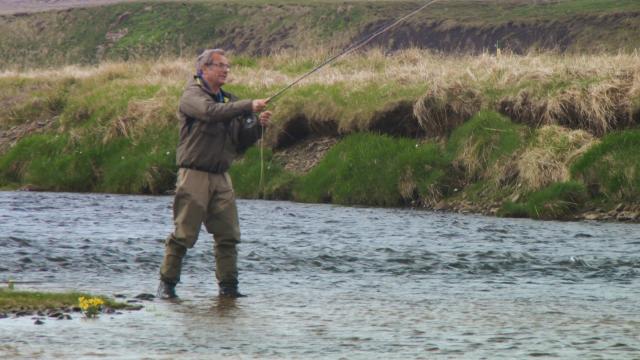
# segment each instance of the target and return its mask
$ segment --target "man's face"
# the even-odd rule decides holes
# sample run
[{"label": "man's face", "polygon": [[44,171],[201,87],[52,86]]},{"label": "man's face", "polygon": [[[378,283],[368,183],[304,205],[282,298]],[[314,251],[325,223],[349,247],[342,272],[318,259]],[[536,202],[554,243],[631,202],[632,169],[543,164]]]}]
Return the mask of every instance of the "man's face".
[{"label": "man's face", "polygon": [[224,56],[219,54],[213,54],[212,57],[213,63],[209,65],[204,67],[203,72],[203,77],[212,88],[218,88],[226,83],[227,78],[229,71],[229,63],[228,59]]}]

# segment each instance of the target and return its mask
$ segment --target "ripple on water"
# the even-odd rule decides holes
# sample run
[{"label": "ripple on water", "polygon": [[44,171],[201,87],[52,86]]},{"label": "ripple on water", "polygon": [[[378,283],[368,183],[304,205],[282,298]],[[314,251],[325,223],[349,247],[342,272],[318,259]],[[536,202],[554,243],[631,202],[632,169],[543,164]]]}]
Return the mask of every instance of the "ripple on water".
[{"label": "ripple on water", "polygon": [[[210,354],[232,357],[319,358],[513,358],[534,357],[634,359],[638,351],[638,323],[637,300],[640,295],[640,246],[634,225],[546,222],[387,209],[368,209],[280,202],[238,201],[244,239],[240,248],[241,287],[251,296],[228,308],[217,302],[211,237],[203,231],[185,260],[182,282],[178,289],[185,302],[174,306],[155,301],[138,313],[59,325],[61,331],[39,338],[31,322],[23,326],[3,319],[0,343],[13,345],[17,351],[64,357],[95,352],[107,357],[117,357],[132,348],[133,356],[204,357]],[[0,218],[0,279],[18,275],[22,281],[44,282],[41,288],[89,290],[93,292],[135,294],[154,292],[166,234],[171,230],[171,197],[136,197],[92,194],[0,193]],[[99,338],[86,339],[86,333],[101,333]],[[0,346],[0,357],[8,353]]]}]

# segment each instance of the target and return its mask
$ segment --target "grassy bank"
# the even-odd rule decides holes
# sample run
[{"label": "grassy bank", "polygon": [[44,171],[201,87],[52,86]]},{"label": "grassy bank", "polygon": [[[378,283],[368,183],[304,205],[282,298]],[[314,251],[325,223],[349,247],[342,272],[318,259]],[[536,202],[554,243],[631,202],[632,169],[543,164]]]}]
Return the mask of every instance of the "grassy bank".
[{"label": "grassy bank", "polygon": [[[222,47],[251,55],[276,53],[284,49],[308,51],[319,48],[341,49],[422,5],[420,1],[346,1],[328,0],[310,1],[272,0],[239,1],[202,0],[186,2],[179,1],[129,2],[119,4],[36,13],[22,13],[0,16],[0,68],[20,68],[38,66],[43,63],[59,66],[67,64],[95,64],[105,61],[127,61],[194,55],[198,49],[209,46]],[[374,45],[396,50],[414,46],[447,52],[479,53],[487,50],[493,52],[496,48],[521,54],[534,50],[551,50],[565,52],[631,52],[640,47],[640,3],[633,0],[567,0],[536,2],[517,0],[500,1],[486,0],[450,0],[435,3],[395,30],[377,39]]]},{"label": "grassy bank", "polygon": [[[609,209],[623,203],[638,204],[637,124],[640,118],[640,57],[633,55],[513,55],[445,56],[419,50],[407,50],[388,55],[376,49],[344,59],[306,80],[271,105],[275,121],[265,135],[262,157],[259,148],[252,148],[231,170],[237,192],[244,197],[384,206],[467,207],[469,211],[540,218],[566,218],[595,207]],[[0,127],[20,140],[5,139],[6,148],[0,157],[0,186],[5,188],[25,186],[49,190],[158,194],[172,189],[175,181],[175,149],[178,126],[175,113],[182,87],[192,71],[191,61],[178,59],[153,62],[105,63],[95,67],[66,67],[50,70],[6,71],[0,75]],[[328,56],[324,53],[303,54],[287,52],[265,57],[232,56],[232,78],[225,88],[241,97],[267,97]],[[300,153],[313,159],[311,171],[293,171],[286,153],[306,142],[312,143]],[[340,139],[324,156],[314,156],[313,140],[329,137]],[[34,128],[36,122],[47,126]]]},{"label": "grassy bank", "polygon": [[75,292],[56,293],[46,292],[20,291],[16,290],[0,289],[0,313],[4,313],[14,311],[44,311],[78,307],[80,297],[93,298],[99,298],[104,302],[104,306],[114,309],[128,309],[130,306],[124,303],[117,302],[111,299],[101,296],[96,297],[85,293]]}]

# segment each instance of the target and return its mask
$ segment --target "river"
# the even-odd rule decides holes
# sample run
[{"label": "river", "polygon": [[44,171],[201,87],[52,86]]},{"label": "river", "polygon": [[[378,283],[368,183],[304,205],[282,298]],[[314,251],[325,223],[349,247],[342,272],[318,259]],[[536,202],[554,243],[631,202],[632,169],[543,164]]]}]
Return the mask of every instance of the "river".
[{"label": "river", "polygon": [[[142,310],[92,319],[46,320],[41,326],[28,317],[0,319],[0,358],[237,358],[460,359],[568,358],[575,359],[640,359],[640,226],[616,223],[536,221],[398,209],[365,208],[283,202],[239,200],[238,204],[243,234],[239,261],[241,290],[250,296],[233,301],[220,301],[214,281],[212,239],[203,229],[196,247],[188,252],[178,292],[183,302],[147,301]],[[165,237],[172,230],[171,197],[60,193],[0,192],[0,281],[16,280],[18,289],[49,290],[75,290],[131,298],[141,293],[155,293]]]}]

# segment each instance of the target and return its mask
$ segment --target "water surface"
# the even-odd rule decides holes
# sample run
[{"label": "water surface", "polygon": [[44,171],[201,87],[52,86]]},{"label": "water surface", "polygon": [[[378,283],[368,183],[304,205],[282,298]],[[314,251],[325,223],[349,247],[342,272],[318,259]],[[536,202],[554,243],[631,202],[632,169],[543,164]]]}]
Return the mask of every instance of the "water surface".
[{"label": "water surface", "polygon": [[[195,248],[188,253],[178,291],[183,303],[145,302],[145,309],[120,315],[104,315],[99,319],[47,320],[37,327],[29,317],[0,319],[0,358],[58,358],[228,358],[437,358],[500,359],[527,358],[640,359],[640,236],[638,224],[549,222],[390,209],[361,208],[260,201],[238,201],[243,239],[240,249],[241,290],[250,296],[233,302],[218,300],[213,271],[214,263],[211,237],[203,231]],[[154,293],[166,235],[172,230],[171,197],[52,193],[0,192],[0,280],[16,279],[21,289],[58,290],[71,289],[109,295],[123,294],[130,298],[141,293]]]}]

